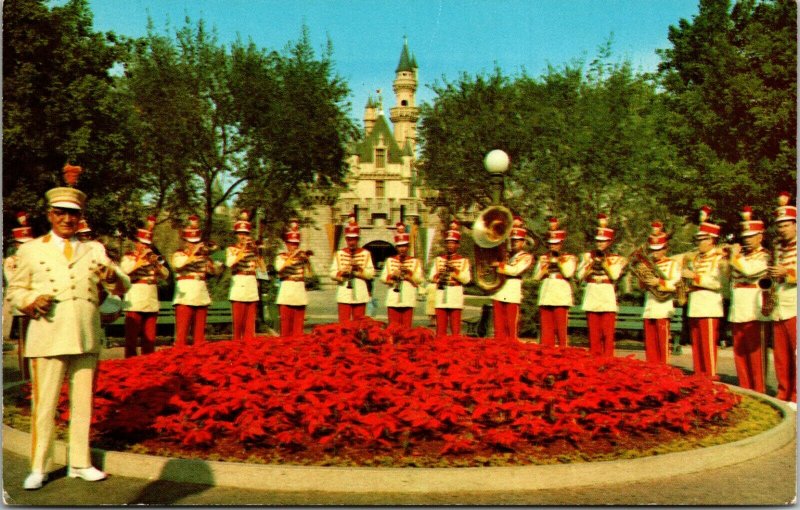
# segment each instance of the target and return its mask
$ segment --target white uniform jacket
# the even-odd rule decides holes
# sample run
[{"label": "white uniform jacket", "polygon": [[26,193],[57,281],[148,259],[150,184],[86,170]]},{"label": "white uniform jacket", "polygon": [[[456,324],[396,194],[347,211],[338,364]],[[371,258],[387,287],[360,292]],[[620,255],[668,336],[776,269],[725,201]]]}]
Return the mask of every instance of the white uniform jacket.
[{"label": "white uniform jacket", "polygon": [[735,256],[732,255],[729,262],[731,270],[731,301],[728,320],[732,323],[739,323],[755,321],[770,321],[769,317],[761,314],[762,292],[758,287],[758,280],[765,276],[770,257],[769,252],[761,246],[757,250],[746,254],[741,252]]},{"label": "white uniform jacket", "polygon": [[[386,303],[386,307],[415,307],[417,299],[417,288],[424,280],[424,276],[420,259],[406,256],[402,264],[398,255],[387,258],[379,280],[391,286],[387,292]],[[399,272],[401,267],[410,276],[411,282],[406,279],[399,280],[395,280],[394,276]]]},{"label": "white uniform jacket", "polygon": [[551,257],[551,254],[545,254],[538,257],[533,273],[535,281],[541,281],[538,297],[538,306],[573,306],[574,302],[572,286],[569,280],[574,276],[577,266],[577,256],[570,254],[561,254],[557,257]]},{"label": "white uniform jacket", "polygon": [[[6,286],[16,270],[17,264],[17,256],[16,253],[5,258],[3,262],[3,268]],[[23,316],[24,314],[10,304],[7,295],[4,299],[4,320],[7,320],[6,317],[17,316]]]},{"label": "white uniform jacket", "polygon": [[157,283],[159,279],[166,279],[169,275],[169,270],[161,264],[149,264],[141,265],[143,261],[138,257],[136,252],[127,252],[120,261],[120,269],[131,277],[131,288],[125,295],[123,302],[123,309],[129,311],[157,313],[160,307],[157,290]]},{"label": "white uniform jacket", "polygon": [[507,262],[501,262],[497,269],[498,273],[506,276],[502,286],[492,295],[492,300],[518,304],[522,301],[522,274],[533,266],[533,258],[531,254],[524,251],[520,251],[511,256]]},{"label": "white uniform jacket", "polygon": [[674,301],[676,286],[681,281],[681,265],[679,261],[669,257],[665,257],[653,263],[658,270],[657,276],[659,277],[658,290],[672,293],[669,298],[661,302],[649,291],[645,293],[644,307],[642,317],[644,319],[660,319],[672,317],[674,314]]},{"label": "white uniform jacket", "polygon": [[256,277],[256,270],[260,268],[259,260],[254,256],[250,256],[237,262],[238,255],[240,254],[240,249],[235,246],[231,246],[226,249],[226,260],[225,265],[231,269],[231,285],[229,293],[229,301],[254,302],[259,300],[258,285]]},{"label": "white uniform jacket", "polygon": [[605,257],[599,272],[593,269],[594,257],[592,252],[586,252],[582,256],[575,275],[580,280],[587,282],[585,287],[582,305],[582,310],[589,312],[618,312],[615,290],[615,285],[627,263],[627,258],[614,254],[609,254]]},{"label": "white uniform jacket", "polygon": [[726,278],[727,264],[725,255],[720,248],[713,248],[704,254],[696,254],[686,261],[686,267],[696,273],[690,285],[687,306],[687,317],[723,317],[723,300],[722,291]]},{"label": "white uniform jacket", "polygon": [[308,300],[305,284],[305,272],[308,265],[305,263],[286,265],[290,255],[285,251],[277,255],[275,262],[275,269],[279,273],[280,283],[280,287],[277,295],[276,304],[280,305],[299,306],[307,306]]},{"label": "white uniform jacket", "polygon": [[[352,255],[347,247],[335,252],[329,274],[332,279],[339,282],[337,292],[337,302],[345,304],[359,304],[366,303],[371,299],[367,288],[366,281],[371,279],[375,276],[375,272],[370,252],[363,248],[357,248]],[[349,272],[350,268],[355,265],[361,268],[356,277],[341,279],[337,276],[339,272]]]},{"label": "white uniform jacket", "polygon": [[787,276],[780,281],[774,282],[776,303],[772,316],[772,320],[778,321],[785,320],[796,317],[797,311],[797,242],[794,240],[784,245],[779,244],[775,254],[777,265],[781,266],[787,269]]},{"label": "white uniform jacket", "polygon": [[189,256],[186,252],[179,250],[172,255],[172,265],[175,272],[175,292],[173,304],[177,304],[193,306],[209,306],[211,301],[206,282],[207,276],[217,274],[222,268],[217,263],[213,263],[213,270],[209,265],[209,256]]},{"label": "white uniform jacket", "polygon": [[[39,295],[52,295],[55,299],[50,312],[45,316],[30,321],[25,344],[25,357],[46,357],[99,352],[103,335],[99,315],[99,284],[106,286],[110,293],[114,290],[102,280],[101,273],[112,264],[103,245],[94,241],[80,242],[72,240],[73,252],[71,261],[67,261],[63,253],[63,244],[52,232],[21,245],[17,253],[17,268],[8,284],[7,296],[12,305],[22,309],[31,305]],[[124,274],[119,277],[120,287],[129,288],[130,281]]]},{"label": "white uniform jacket", "polygon": [[463,309],[463,286],[471,281],[471,272],[469,259],[465,258],[458,254],[453,254],[450,258],[450,264],[454,269],[450,272],[446,282],[442,285],[439,284],[440,277],[446,275],[446,269],[448,260],[447,255],[441,255],[437,257],[430,269],[429,276],[429,280],[433,282],[437,285],[435,304],[435,308]]}]

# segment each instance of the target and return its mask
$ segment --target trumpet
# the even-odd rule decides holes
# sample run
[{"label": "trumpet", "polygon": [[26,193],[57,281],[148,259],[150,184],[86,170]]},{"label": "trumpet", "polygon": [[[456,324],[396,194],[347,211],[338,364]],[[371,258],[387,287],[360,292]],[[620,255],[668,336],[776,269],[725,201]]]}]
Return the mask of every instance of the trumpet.
[{"label": "trumpet", "polygon": [[550,250],[549,257],[547,263],[547,271],[549,274],[560,273],[560,268],[558,267],[558,263],[560,256],[559,252]]}]

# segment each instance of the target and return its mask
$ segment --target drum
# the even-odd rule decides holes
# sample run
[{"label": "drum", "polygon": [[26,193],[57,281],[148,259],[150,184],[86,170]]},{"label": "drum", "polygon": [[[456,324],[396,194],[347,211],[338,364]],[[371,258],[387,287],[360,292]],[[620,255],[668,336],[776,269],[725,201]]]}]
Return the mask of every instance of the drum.
[{"label": "drum", "polygon": [[109,294],[100,306],[99,308],[101,323],[104,324],[108,324],[112,323],[118,319],[122,312],[122,301],[120,297],[113,294]]}]

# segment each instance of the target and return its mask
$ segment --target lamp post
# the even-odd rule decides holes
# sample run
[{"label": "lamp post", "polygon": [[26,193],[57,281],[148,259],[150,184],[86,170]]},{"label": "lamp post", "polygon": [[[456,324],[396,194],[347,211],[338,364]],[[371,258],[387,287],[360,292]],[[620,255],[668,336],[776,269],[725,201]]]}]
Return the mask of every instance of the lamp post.
[{"label": "lamp post", "polygon": [[492,183],[492,198],[493,204],[499,205],[503,197],[504,185],[504,176],[508,169],[510,161],[508,154],[499,149],[495,149],[486,154],[484,161],[484,166],[489,173]]}]

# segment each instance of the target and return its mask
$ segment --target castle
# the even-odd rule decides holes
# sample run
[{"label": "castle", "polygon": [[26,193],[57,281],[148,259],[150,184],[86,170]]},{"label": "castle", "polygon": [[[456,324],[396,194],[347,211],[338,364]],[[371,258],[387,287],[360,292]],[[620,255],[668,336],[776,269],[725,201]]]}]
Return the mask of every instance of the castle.
[{"label": "castle", "polygon": [[418,83],[418,68],[415,57],[410,54],[406,40],[402,49],[393,84],[396,105],[390,109],[391,127],[383,111],[382,99],[378,90],[378,99],[368,98],[363,119],[364,126],[363,137],[350,145],[348,161],[349,171],[346,180],[346,189],[330,202],[321,201],[309,212],[312,224],[302,229],[303,241],[314,253],[311,260],[314,270],[325,281],[333,253],[343,245],[341,230],[350,213],[355,213],[361,229],[361,246],[371,251],[376,268],[381,266],[386,257],[394,254],[393,239],[396,223],[403,222],[412,232],[412,253],[423,257],[428,248],[431,227],[438,225],[438,217],[430,211],[423,201],[427,194],[417,174],[416,163],[417,134],[416,130],[419,113],[415,100]]}]

